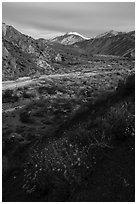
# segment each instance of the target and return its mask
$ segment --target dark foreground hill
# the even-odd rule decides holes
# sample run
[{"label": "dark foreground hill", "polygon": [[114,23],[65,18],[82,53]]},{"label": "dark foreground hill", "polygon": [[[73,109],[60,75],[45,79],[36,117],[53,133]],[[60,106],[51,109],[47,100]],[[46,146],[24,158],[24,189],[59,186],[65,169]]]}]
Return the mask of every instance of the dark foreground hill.
[{"label": "dark foreground hill", "polygon": [[135,114],[134,110],[135,104],[135,79],[133,74],[118,85],[117,89],[112,93],[108,93],[104,94],[94,101],[90,101],[82,106],[64,122],[64,121],[55,128],[54,124],[49,132],[30,143],[25,144],[23,138],[17,134],[9,138],[3,151],[7,151],[7,157],[3,160],[5,170],[7,167],[9,158],[12,165],[12,160],[15,167],[9,168],[8,172],[4,171],[3,182],[3,201],[33,202],[37,201],[50,202],[66,201],[75,202],[135,202],[135,148],[134,144],[135,136],[135,124],[134,126]]}]

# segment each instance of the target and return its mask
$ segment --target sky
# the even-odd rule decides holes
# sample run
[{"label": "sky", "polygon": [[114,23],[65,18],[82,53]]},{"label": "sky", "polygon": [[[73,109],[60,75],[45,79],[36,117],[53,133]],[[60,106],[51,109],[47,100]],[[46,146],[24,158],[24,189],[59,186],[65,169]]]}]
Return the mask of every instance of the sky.
[{"label": "sky", "polygon": [[135,29],[135,2],[2,2],[2,21],[8,25],[12,26],[21,32],[34,38],[52,38],[56,36],[61,35],[67,32],[77,32],[87,37],[93,37],[97,35],[111,30],[127,32]]}]

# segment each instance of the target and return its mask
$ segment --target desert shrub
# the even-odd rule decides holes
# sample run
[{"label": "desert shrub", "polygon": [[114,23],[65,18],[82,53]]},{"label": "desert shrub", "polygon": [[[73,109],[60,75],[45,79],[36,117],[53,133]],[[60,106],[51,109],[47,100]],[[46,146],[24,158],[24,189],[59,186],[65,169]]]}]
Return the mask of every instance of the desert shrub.
[{"label": "desert shrub", "polygon": [[5,103],[11,102],[15,102],[19,100],[19,98],[16,93],[13,92],[15,91],[8,89],[3,93],[2,94],[2,102]]},{"label": "desert shrub", "polygon": [[117,92],[119,92],[119,94],[123,95],[127,95],[133,93],[134,93],[135,89],[135,74],[131,74],[133,75],[129,75],[126,79],[122,80],[119,81],[117,89]]},{"label": "desert shrub", "polygon": [[96,132],[96,137],[99,141],[103,136],[103,140],[109,145],[111,143],[115,142],[119,143],[121,141],[123,142],[133,134],[134,134],[134,124],[135,118],[133,108],[134,104],[129,102],[129,103],[125,101],[126,102],[122,102],[115,106],[109,108],[106,113],[102,116],[97,117],[93,122],[89,123],[89,128],[91,124],[92,132],[95,130]]},{"label": "desert shrub", "polygon": [[41,86],[38,88],[38,92],[41,93],[46,93],[52,95],[54,95],[56,92],[56,88],[54,86],[50,87],[45,86]]},{"label": "desert shrub", "polygon": [[76,129],[70,130],[71,131],[67,132],[67,136],[69,137],[69,142],[73,144],[77,144],[78,146],[82,148],[82,147],[86,146],[84,147],[88,147],[90,144],[94,144],[95,142],[93,136],[93,132],[90,131],[92,130],[87,130],[86,126],[85,128],[84,125],[80,124],[79,125]]},{"label": "desert shrub", "polygon": [[[106,121],[109,123],[110,127],[110,133],[114,138],[115,139],[119,141],[123,141],[126,140],[127,137],[131,136],[134,131],[134,121],[135,119],[134,114],[128,111],[128,104],[124,103],[111,109],[109,113],[106,117]],[[108,129],[109,131],[109,128]]]},{"label": "desert shrub", "polygon": [[33,90],[33,92],[27,91],[24,90],[22,95],[24,99],[25,98],[32,98],[36,96],[36,92],[35,94]]},{"label": "desert shrub", "polygon": [[30,111],[25,110],[21,112],[20,115],[20,121],[23,123],[28,123],[32,122],[32,120],[30,116]]},{"label": "desert shrub", "polygon": [[[8,89],[3,93],[2,97],[3,97],[3,100],[5,99],[11,99],[13,94],[13,90]],[[4,102],[4,101],[3,102]]]}]

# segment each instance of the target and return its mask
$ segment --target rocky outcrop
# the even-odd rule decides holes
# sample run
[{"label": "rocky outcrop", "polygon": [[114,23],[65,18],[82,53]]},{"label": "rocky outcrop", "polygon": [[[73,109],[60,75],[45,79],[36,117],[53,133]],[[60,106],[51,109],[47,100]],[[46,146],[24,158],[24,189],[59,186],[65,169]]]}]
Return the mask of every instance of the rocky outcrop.
[{"label": "rocky outcrop", "polygon": [[58,53],[56,57],[55,58],[56,63],[57,62],[61,62],[62,60],[62,56]]}]

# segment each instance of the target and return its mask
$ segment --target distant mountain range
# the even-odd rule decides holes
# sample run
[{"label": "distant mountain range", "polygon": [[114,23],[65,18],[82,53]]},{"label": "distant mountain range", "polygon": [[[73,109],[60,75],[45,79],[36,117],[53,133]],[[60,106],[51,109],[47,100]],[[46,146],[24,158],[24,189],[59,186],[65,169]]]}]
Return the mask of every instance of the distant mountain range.
[{"label": "distant mountain range", "polygon": [[133,31],[126,33],[110,31],[89,40],[85,40],[80,42],[75,43],[74,46],[78,48],[83,50],[90,55],[99,54],[109,55],[124,56],[127,54],[132,53],[132,55],[134,55],[135,49],[135,31]]},{"label": "distant mountain range", "polygon": [[54,68],[54,64],[57,61],[62,61],[61,55],[63,55],[68,58],[71,63],[76,56],[80,58],[82,53],[89,58],[95,54],[114,55],[123,56],[134,57],[135,49],[135,30],[127,33],[112,31],[107,32],[97,36],[94,38],[87,38],[75,32],[69,32],[63,35],[50,40],[43,39],[41,38],[36,40],[29,36],[23,34],[11,26],[7,25],[4,22],[2,25],[2,74],[3,80],[7,80],[25,76],[30,76],[44,74],[49,74],[54,73],[55,69]]},{"label": "distant mountain range", "polygon": [[84,52],[89,55],[100,54],[109,55],[128,56],[134,56],[135,54],[135,31],[127,32],[118,32],[113,30],[109,30],[111,31],[95,36],[97,37],[91,38],[87,38],[75,32],[66,33],[66,34],[55,38],[50,41],[52,42],[64,45],[72,45],[83,53]]},{"label": "distant mountain range", "polygon": [[125,34],[127,32],[119,32],[112,30],[109,31],[98,35],[94,38],[101,38],[104,37],[102,38],[113,37],[119,35]]}]

